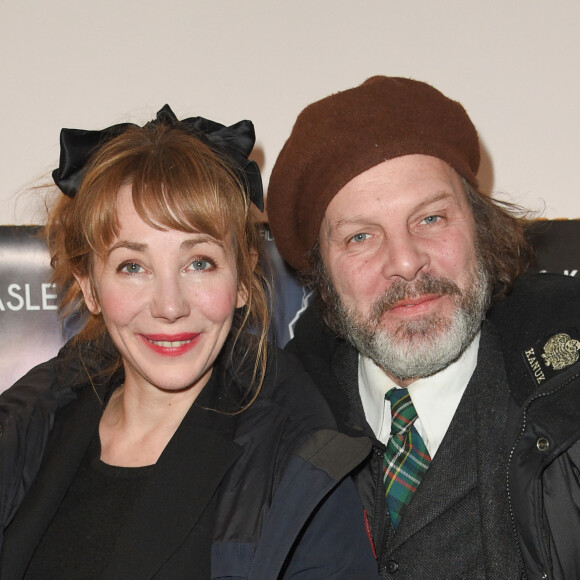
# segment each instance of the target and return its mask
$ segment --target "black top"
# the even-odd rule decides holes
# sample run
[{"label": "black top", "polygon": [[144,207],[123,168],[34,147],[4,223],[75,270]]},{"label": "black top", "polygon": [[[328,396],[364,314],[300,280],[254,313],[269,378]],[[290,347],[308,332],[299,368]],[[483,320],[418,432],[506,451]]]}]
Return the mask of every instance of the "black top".
[{"label": "black top", "polygon": [[111,466],[100,461],[100,442],[97,431],[61,505],[37,548],[24,578],[28,580],[75,579],[82,578],[86,580],[100,578],[121,529],[148,476],[154,471],[155,465],[134,468]]}]

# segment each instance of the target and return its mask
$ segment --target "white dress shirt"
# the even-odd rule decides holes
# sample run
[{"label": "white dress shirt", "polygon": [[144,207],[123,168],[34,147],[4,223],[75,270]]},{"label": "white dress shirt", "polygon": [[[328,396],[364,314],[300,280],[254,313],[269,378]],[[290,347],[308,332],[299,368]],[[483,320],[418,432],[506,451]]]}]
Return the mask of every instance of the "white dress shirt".
[{"label": "white dress shirt", "polygon": [[[443,439],[476,366],[480,337],[479,332],[459,359],[440,372],[432,376],[418,379],[409,385],[408,390],[418,415],[415,425],[424,442],[432,459]],[[394,387],[401,388],[371,360],[359,355],[358,375],[359,379],[359,390],[366,419],[378,440],[385,444],[389,441],[391,425],[390,401],[385,400],[385,393]]]}]

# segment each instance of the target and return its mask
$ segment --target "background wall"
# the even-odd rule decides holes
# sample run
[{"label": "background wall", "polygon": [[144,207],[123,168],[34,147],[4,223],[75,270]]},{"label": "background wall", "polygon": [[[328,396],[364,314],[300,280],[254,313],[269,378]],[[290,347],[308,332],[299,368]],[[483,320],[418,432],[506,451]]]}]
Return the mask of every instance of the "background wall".
[{"label": "background wall", "polygon": [[42,218],[38,192],[28,191],[38,179],[46,179],[58,160],[58,135],[61,127],[97,129],[122,121],[146,122],[167,102],[179,117],[200,115],[229,124],[245,117],[255,121],[259,144],[254,157],[261,164],[266,182],[276,157],[299,111],[306,105],[335,91],[355,86],[373,74],[407,76],[426,81],[463,103],[479,130],[485,155],[481,178],[485,188],[510,197],[551,217],[580,218],[576,173],[579,160],[580,112],[580,2],[576,0],[437,0],[362,0],[358,2],[335,0],[187,0],[0,0],[0,101],[2,118],[0,136],[0,224],[38,223]]}]

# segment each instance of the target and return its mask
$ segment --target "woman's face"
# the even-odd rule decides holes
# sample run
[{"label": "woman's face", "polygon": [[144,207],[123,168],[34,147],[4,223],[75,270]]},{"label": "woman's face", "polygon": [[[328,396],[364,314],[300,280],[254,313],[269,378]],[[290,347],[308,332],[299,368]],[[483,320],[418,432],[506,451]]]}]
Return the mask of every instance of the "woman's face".
[{"label": "woman's face", "polygon": [[87,278],[78,278],[88,308],[94,314],[101,312],[110,335],[122,357],[125,369],[125,388],[138,387],[175,391],[191,388],[199,392],[208,381],[216,358],[222,347],[230,330],[235,309],[246,304],[246,294],[238,285],[232,239],[218,240],[204,233],[186,233],[174,230],[160,231],[146,224],[135,211],[129,185],[119,189],[117,208],[120,230],[104,258],[96,258],[93,271],[94,293]]}]

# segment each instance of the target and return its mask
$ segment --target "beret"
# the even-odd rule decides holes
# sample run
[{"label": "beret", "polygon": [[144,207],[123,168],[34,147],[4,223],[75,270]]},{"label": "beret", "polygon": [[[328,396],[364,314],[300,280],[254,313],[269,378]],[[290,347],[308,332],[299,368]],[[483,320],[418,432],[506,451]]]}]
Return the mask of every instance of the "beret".
[{"label": "beret", "polygon": [[470,183],[477,187],[476,176],[480,160],[479,142],[476,129],[461,104],[450,99],[429,84],[406,78],[375,76],[354,88],[339,92],[309,105],[298,116],[290,136],[279,154],[270,177],[267,198],[267,210],[270,227],[280,254],[291,266],[302,273],[309,270],[308,254],[316,243],[327,206],[336,194],[353,178],[383,161],[411,154],[422,154],[437,157],[447,162]]}]

